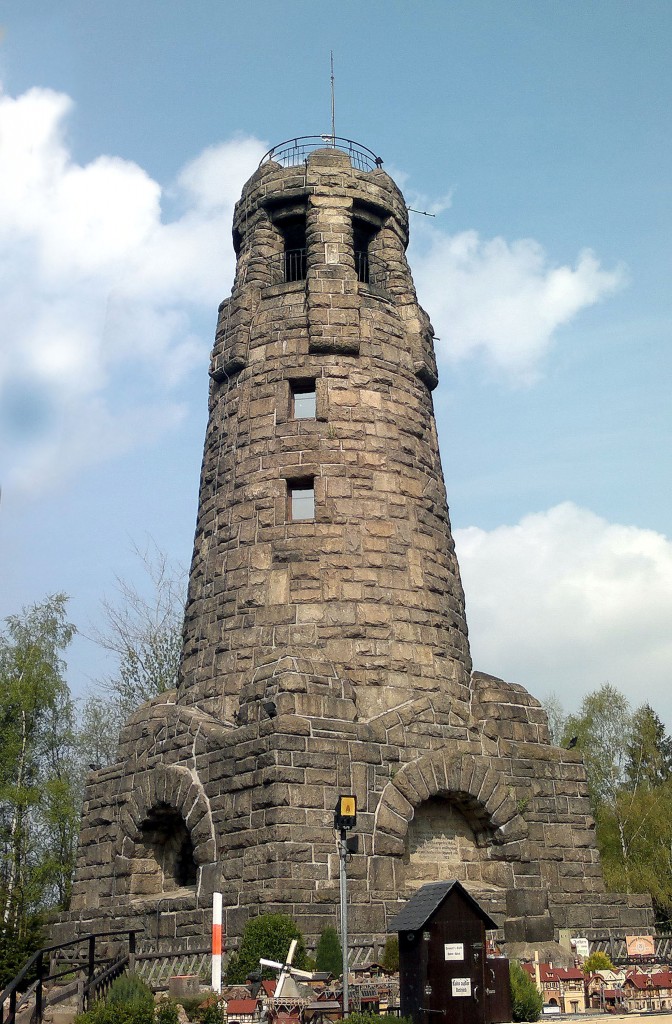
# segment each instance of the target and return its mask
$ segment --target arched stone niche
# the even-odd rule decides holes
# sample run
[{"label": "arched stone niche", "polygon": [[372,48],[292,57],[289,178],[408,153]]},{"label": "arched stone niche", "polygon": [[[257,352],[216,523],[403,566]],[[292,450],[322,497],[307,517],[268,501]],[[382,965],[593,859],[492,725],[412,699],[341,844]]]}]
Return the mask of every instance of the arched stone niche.
[{"label": "arched stone niche", "polygon": [[513,861],[528,862],[527,826],[499,774],[490,769],[487,757],[472,754],[451,755],[444,751],[435,751],[401,768],[382,793],[376,813],[373,854],[399,856],[405,883],[412,887],[433,880],[450,877],[478,886],[507,888],[512,882]]},{"label": "arched stone niche", "polygon": [[198,867],[194,854],[194,848],[190,832],[180,812],[166,803],[159,803],[152,807],[140,825],[143,841],[136,843],[135,860],[143,862],[143,871],[135,871],[132,877],[131,890],[147,890],[150,875],[154,891],[167,893],[178,888],[196,886]]},{"label": "arched stone niche", "polygon": [[136,776],[134,789],[121,810],[120,821],[123,835],[121,860],[127,868],[129,895],[148,896],[171,892],[196,885],[200,866],[216,860],[216,841],[209,803],[200,782],[187,767],[159,765]]},{"label": "arched stone niche", "polygon": [[490,859],[489,852],[492,842],[492,833],[477,816],[473,816],[456,793],[454,798],[436,796],[429,799],[416,808],[405,838],[405,850],[402,858],[404,885],[415,888],[428,882],[455,878],[467,886],[472,885],[480,888],[508,888],[512,883],[511,865],[505,862]]}]

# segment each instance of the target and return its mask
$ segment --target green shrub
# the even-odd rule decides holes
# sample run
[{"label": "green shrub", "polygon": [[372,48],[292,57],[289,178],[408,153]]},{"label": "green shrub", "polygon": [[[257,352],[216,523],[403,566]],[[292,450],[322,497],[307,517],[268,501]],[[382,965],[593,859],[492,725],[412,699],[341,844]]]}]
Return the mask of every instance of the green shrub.
[{"label": "green shrub", "polygon": [[190,1020],[194,1017],[204,1000],[206,994],[204,993],[203,995],[199,994],[198,996],[187,996],[181,997],[179,1001]]},{"label": "green shrub", "polygon": [[105,999],[97,1002],[85,1013],[78,1015],[75,1019],[75,1024],[154,1024],[154,1001],[151,989],[136,975],[124,974],[114,981]]},{"label": "green shrub", "polygon": [[614,965],[606,952],[596,950],[585,959],[582,966],[583,972],[588,974],[603,970],[615,970]]},{"label": "green shrub", "polygon": [[224,1020],[224,1008],[216,1004],[211,1004],[198,1010],[198,1016],[194,1019],[201,1024],[221,1024]]},{"label": "green shrub", "polygon": [[75,1024],[154,1024],[154,1005],[128,1003],[109,1006],[102,1001],[95,1004],[92,1009],[76,1017]]},{"label": "green shrub", "polygon": [[113,982],[105,999],[106,1006],[118,1006],[128,1004],[143,1004],[154,1005],[153,992],[139,975],[124,973]]},{"label": "green shrub", "polygon": [[315,959],[317,970],[321,972],[329,972],[338,978],[342,973],[342,950],[336,929],[332,926],[327,926],[321,933],[316,950]]},{"label": "green shrub", "polygon": [[219,1001],[219,997],[214,991],[202,992],[198,997],[186,998],[182,1000],[182,1004],[190,1020],[196,1024],[222,1024],[224,1017],[224,1010]]},{"label": "green shrub", "polygon": [[388,936],[386,940],[381,960],[382,966],[387,970],[395,972],[399,970],[399,940],[397,935],[392,936]]},{"label": "green shrub", "polygon": [[177,1005],[173,1000],[164,1000],[157,1005],[156,1012],[156,1024],[179,1024],[179,1017]]},{"label": "green shrub", "polygon": [[[261,957],[281,962],[286,958],[291,940],[296,938],[298,943],[293,961],[295,967],[303,969],[306,963],[306,953],[304,937],[291,917],[283,914],[263,914],[248,921],[244,930],[239,951],[230,956],[226,970],[227,984],[243,984],[251,971],[259,972],[259,961]],[[271,969],[264,969],[263,976],[271,978],[276,977],[276,972]]]},{"label": "green shrub", "polygon": [[542,1013],[543,1001],[542,995],[538,991],[533,980],[517,960],[511,960],[509,965],[512,1002],[512,1014],[514,1022],[533,1022],[538,1020]]}]

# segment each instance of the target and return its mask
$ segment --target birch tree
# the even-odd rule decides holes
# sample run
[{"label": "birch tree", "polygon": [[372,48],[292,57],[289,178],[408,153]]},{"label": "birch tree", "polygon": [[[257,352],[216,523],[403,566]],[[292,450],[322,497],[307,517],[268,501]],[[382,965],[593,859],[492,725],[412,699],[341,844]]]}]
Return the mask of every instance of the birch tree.
[{"label": "birch tree", "polygon": [[657,714],[646,704],[632,712],[625,697],[611,685],[605,685],[584,698],[578,715],[569,716],[566,722],[563,743],[574,737],[585,763],[605,881],[609,889],[628,893],[647,892],[651,894],[659,919],[669,921],[672,916],[672,742]]},{"label": "birch tree", "polygon": [[75,709],[64,676],[65,665],[62,656],[76,631],[66,617],[66,596],[57,594],[6,619],[5,629],[0,635],[0,941],[20,942],[33,928],[33,917],[44,905],[67,905],[75,846],[78,811],[73,793]]}]

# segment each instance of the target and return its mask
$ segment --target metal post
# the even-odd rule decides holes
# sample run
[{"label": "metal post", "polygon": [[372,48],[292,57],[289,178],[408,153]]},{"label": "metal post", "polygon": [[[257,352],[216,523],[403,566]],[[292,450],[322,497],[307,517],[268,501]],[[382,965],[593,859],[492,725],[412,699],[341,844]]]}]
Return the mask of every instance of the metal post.
[{"label": "metal post", "polygon": [[38,1024],[42,1024],[43,1016],[43,989],[42,985],[43,973],[43,954],[40,950],[37,961],[37,985],[35,993],[35,1019]]},{"label": "metal post", "polygon": [[340,901],[341,923],[342,964],[343,974],[343,1017],[347,1017],[349,1013],[348,963],[348,936],[347,913],[347,886],[346,863],[347,853],[345,828],[341,828],[340,832],[339,847],[340,873]]},{"label": "metal post", "polygon": [[136,932],[133,930],[128,933],[128,945],[129,967],[129,973],[135,973],[136,961]]},{"label": "metal post", "polygon": [[87,975],[86,998],[86,1009],[90,1008],[92,1004],[92,989],[95,972],[95,955],[96,935],[90,935],[88,942],[88,964]]}]

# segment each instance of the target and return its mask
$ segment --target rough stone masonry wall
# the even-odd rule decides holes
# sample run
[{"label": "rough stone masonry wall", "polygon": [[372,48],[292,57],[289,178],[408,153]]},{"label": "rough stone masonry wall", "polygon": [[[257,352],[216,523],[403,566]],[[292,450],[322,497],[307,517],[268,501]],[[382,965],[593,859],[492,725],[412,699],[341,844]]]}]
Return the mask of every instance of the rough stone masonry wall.
[{"label": "rough stone masonry wall", "polygon": [[[368,718],[421,692],[450,690],[458,701],[468,700],[469,657],[460,580],[451,534],[428,381],[435,380],[429,321],[418,307],[405,258],[406,212],[398,192],[384,172],[356,173],[344,154],[328,151],[309,164],[304,178],[267,163],[247,185],[235,221],[241,247],[235,295],[221,310],[213,361],[210,419],[204,459],[200,507],[187,612],[183,674],[179,697],[229,721],[237,711],[241,687],[271,651],[282,650],[298,655],[319,649],[354,686],[359,716]],[[269,285],[282,242],[264,202],[271,196],[276,212],[282,201],[292,210],[300,200],[306,213],[307,281]],[[374,204],[385,224],[376,250],[389,268],[388,291],[372,289],[357,280],[352,235],[353,208],[364,202]],[[316,521],[293,524],[287,514],[287,483],[304,476],[315,480]],[[319,409],[315,421],[288,418],[290,380],[316,379]]]},{"label": "rough stone masonry wall", "polygon": [[[645,899],[604,893],[580,755],[550,746],[544,709],[520,687],[471,671],[463,599],[447,508],[431,396],[436,380],[431,324],[417,302],[405,256],[407,217],[402,196],[383,171],[356,172],[345,155],[331,149],[314,155],[299,169],[265,163],[246,185],[233,223],[238,259],[233,296],[221,305],[212,360],[210,401],[179,690],[139,709],[124,729],[117,764],[90,777],[71,909],[59,930],[143,921],[148,945],[160,937],[194,947],[206,942],[212,891],[223,892],[228,941],[235,944],[249,915],[274,910],[292,913],[312,943],[338,913],[338,867],[332,825],[337,794],[356,793],[361,850],[349,864],[352,936],[363,950],[383,940],[391,915],[421,881],[457,876],[477,894],[511,941],[547,941],[561,926],[586,930],[649,928],[652,909]],[[306,279],[283,282],[282,217],[306,215]],[[377,260],[375,281],[357,280],[352,221],[359,216],[375,229],[368,254]],[[314,521],[291,522],[287,504],[288,482],[312,477],[317,508]],[[290,383],[315,380],[316,417],[303,420],[290,416]],[[178,839],[187,833],[197,882],[183,885],[174,870]]]},{"label": "rough stone masonry wall", "polygon": [[[520,703],[500,704],[500,715],[526,728],[527,742],[489,740],[474,730],[475,722],[459,721],[448,701],[427,696],[365,724],[327,716],[334,700],[353,707],[347,689],[338,696],[324,666],[284,658],[260,668],[249,723],[228,731],[199,711],[159,702],[135,716],[125,732],[123,772],[120,765],[101,774],[89,793],[73,905],[74,917],[84,926],[124,913],[124,921],[144,919],[149,945],[157,934],[156,899],[162,900],[158,934],[196,947],[204,941],[212,890],[224,892],[226,933],[234,943],[250,913],[290,912],[313,943],[326,923],[334,922],[338,897],[338,868],[331,826],[337,793],[347,790],[359,794],[358,828],[363,850],[349,864],[352,933],[356,943],[370,949],[384,938],[388,921],[415,886],[408,883],[408,830],[416,814],[433,798],[449,799],[483,840],[479,859],[463,865],[462,879],[501,924],[510,941],[547,940],[560,927],[588,930],[646,928],[651,922],[645,899],[603,894],[582,768],[577,752],[550,748],[534,738],[544,736],[543,711],[527,697],[528,723],[520,721]],[[138,828],[151,807],[163,799],[182,811],[195,833],[199,878],[194,890],[158,886]],[[325,694],[313,717],[289,712],[310,688],[315,702],[320,686]],[[274,695],[280,712],[272,719],[263,714],[262,697]],[[439,864],[422,879],[442,876]],[[490,694],[498,681],[487,678]]]}]

